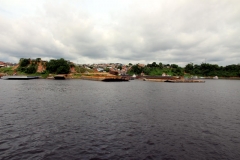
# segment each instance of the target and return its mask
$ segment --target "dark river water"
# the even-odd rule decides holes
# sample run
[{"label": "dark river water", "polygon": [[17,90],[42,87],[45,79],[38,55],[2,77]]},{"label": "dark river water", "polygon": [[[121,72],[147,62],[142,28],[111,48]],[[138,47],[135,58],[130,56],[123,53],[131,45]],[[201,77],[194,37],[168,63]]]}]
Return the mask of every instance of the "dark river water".
[{"label": "dark river water", "polygon": [[49,80],[38,80],[20,81],[0,80],[0,160],[53,159],[61,160],[88,159],[108,159],[112,160],[119,159],[134,159],[138,160],[149,159],[178,160],[185,159],[193,160],[224,159],[235,160],[240,159],[240,81],[234,80],[208,80],[204,83],[190,83],[180,84],[134,80],[129,82],[105,82],[81,80],[65,80],[61,81]]}]

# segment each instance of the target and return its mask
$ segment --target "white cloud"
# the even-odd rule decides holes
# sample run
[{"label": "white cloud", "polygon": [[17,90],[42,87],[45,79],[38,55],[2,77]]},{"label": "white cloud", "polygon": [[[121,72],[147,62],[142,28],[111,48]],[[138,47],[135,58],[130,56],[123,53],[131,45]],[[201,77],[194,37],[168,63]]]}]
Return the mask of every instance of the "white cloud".
[{"label": "white cloud", "polygon": [[239,45],[240,39],[240,3],[234,0],[228,1],[187,0],[175,1],[172,0],[166,1],[153,0],[149,1],[144,0],[140,1],[115,1],[109,0],[99,1],[95,0],[81,1],[67,1],[63,0],[59,1],[43,1],[31,0],[18,1],[10,0],[0,2],[0,60],[16,62],[20,57],[35,58],[64,58],[75,62],[82,63],[115,62],[130,63],[153,63],[151,62],[175,63],[180,65],[184,65],[190,62],[199,63],[206,61],[210,63],[216,63],[220,65],[226,65],[234,63],[240,63],[240,49]]}]

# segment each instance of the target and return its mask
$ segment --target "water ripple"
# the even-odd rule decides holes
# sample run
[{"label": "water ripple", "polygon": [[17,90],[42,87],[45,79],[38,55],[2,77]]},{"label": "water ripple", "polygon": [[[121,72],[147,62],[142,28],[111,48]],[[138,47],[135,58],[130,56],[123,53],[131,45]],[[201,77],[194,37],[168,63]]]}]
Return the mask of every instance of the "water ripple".
[{"label": "water ripple", "polygon": [[203,84],[173,84],[145,82],[136,80],[129,83],[104,83],[93,81],[72,80],[62,81],[35,80],[33,81],[0,81],[1,89],[5,96],[0,96],[0,159],[6,160],[23,159],[98,159],[163,159],[167,160],[176,159],[239,159],[240,155],[239,151],[240,145],[240,120],[239,116],[240,110],[239,104],[240,104],[239,98],[240,88],[239,81],[208,81]]}]

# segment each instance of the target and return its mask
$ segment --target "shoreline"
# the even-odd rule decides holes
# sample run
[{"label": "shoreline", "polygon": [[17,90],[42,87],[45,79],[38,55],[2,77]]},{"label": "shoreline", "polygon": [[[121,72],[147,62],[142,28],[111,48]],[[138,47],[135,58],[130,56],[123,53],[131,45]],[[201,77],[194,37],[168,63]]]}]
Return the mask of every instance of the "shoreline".
[{"label": "shoreline", "polygon": [[[73,74],[64,74],[66,78],[67,79],[75,79],[92,80],[101,81],[107,78],[121,78],[125,76],[117,76],[106,73],[95,73],[85,74],[79,73],[79,75],[77,76]],[[198,78],[198,80],[203,80],[205,79],[210,80],[240,80],[240,77],[218,77],[218,79],[213,79],[213,77],[207,77],[203,78]],[[152,81],[150,79],[154,79],[153,81],[163,81],[169,78],[166,78],[168,77],[161,79],[163,78],[149,78],[152,76],[145,76],[144,78],[148,79],[148,81]],[[39,77],[39,79],[54,79],[53,76],[55,74],[49,74],[46,78],[40,75],[35,75]],[[2,76],[6,76],[6,73],[0,73],[0,79]],[[17,75],[20,76],[33,76],[33,74],[30,75],[26,74],[24,75]],[[135,78],[138,79],[143,79],[141,78]],[[62,75],[64,75],[63,74],[59,74]],[[10,76],[12,75],[7,75]],[[172,77],[173,79],[173,76]],[[156,80],[157,79],[159,80]]]}]

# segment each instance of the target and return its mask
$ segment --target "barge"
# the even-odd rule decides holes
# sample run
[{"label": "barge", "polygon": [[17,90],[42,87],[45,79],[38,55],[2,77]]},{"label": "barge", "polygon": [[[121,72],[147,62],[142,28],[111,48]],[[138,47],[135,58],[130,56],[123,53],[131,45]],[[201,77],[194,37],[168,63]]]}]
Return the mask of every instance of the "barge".
[{"label": "barge", "polygon": [[67,78],[63,75],[55,75],[54,78],[56,80],[65,80]]},{"label": "barge", "polygon": [[40,77],[36,76],[2,76],[1,78],[5,80],[26,80],[37,79]]},{"label": "barge", "polygon": [[205,81],[201,80],[167,80],[163,82],[176,83],[205,83]]},{"label": "barge", "polygon": [[106,82],[128,82],[129,80],[130,79],[122,78],[106,78],[101,81]]}]

